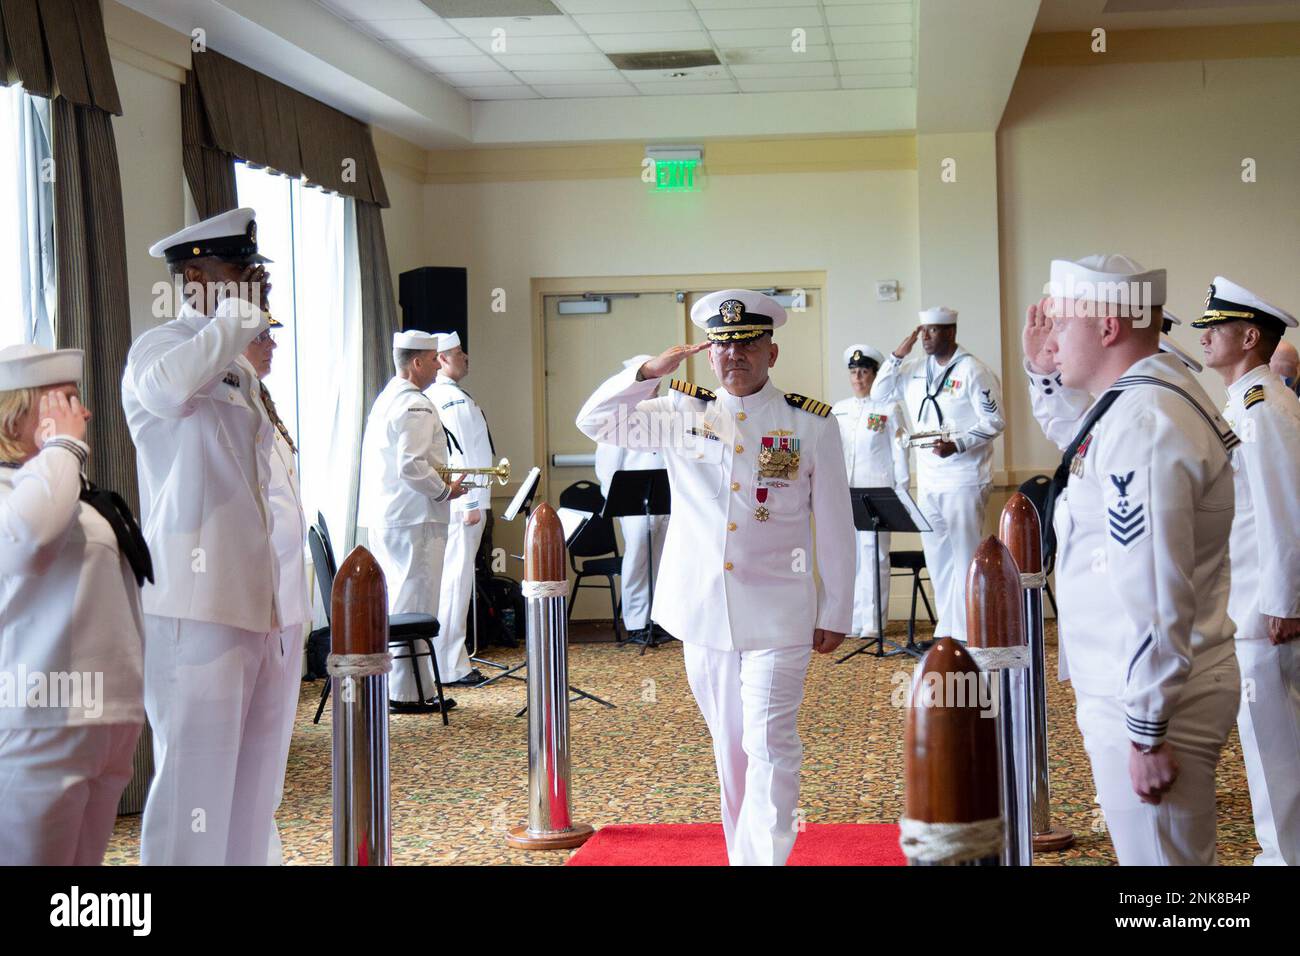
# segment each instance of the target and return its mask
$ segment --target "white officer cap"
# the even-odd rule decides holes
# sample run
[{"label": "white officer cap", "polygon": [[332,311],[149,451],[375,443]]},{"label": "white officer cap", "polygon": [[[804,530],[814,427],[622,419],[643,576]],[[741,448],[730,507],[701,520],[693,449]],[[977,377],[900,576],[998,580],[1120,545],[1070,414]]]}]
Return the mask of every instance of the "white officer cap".
[{"label": "white officer cap", "polygon": [[1205,301],[1205,310],[1201,318],[1192,322],[1192,328],[1203,328],[1229,321],[1242,320],[1262,325],[1271,325],[1279,322],[1288,327],[1297,327],[1297,319],[1289,313],[1265,301],[1249,290],[1222,276],[1216,276],[1209,288]]},{"label": "white officer cap", "polygon": [[711,293],[699,299],[691,309],[691,319],[696,326],[706,331],[709,342],[720,343],[753,339],[784,325],[787,320],[786,310],[772,297],[757,291],[737,289],[729,289]]},{"label": "white officer cap", "polygon": [[255,209],[243,207],[200,221],[154,243],[148,251],[154,258],[165,258],[169,264],[207,256],[250,263],[263,263],[272,261],[258,253]]},{"label": "white officer cap", "polygon": [[393,334],[393,348],[405,350],[438,350],[439,336],[420,330],[411,330]]},{"label": "white officer cap", "polygon": [[884,355],[879,351],[865,344],[854,344],[844,349],[843,358],[846,368],[865,367],[864,359],[869,359],[875,362],[878,367],[884,364]]},{"label": "white officer cap", "polygon": [[1129,312],[1141,312],[1152,307],[1164,305],[1166,297],[1166,269],[1148,270],[1126,256],[1114,254],[1095,254],[1076,261],[1052,259],[1047,293],[1055,299],[1087,301],[1103,305],[1122,307]]},{"label": "white officer cap", "polygon": [[439,352],[451,350],[461,345],[461,341],[458,332],[454,331],[448,333],[437,333],[436,337],[438,340],[437,349]]},{"label": "white officer cap", "polygon": [[0,391],[6,391],[80,382],[83,374],[84,351],[79,349],[63,349],[53,350],[34,344],[19,344],[0,349]]},{"label": "white officer cap", "polygon": [[1203,372],[1203,365],[1174,343],[1172,339],[1162,332],[1159,339],[1159,346],[1160,350],[1174,355],[1181,360],[1184,365],[1194,372]]},{"label": "white officer cap", "polygon": [[935,307],[918,312],[919,322],[924,325],[956,325],[958,316],[957,311],[944,307]]}]

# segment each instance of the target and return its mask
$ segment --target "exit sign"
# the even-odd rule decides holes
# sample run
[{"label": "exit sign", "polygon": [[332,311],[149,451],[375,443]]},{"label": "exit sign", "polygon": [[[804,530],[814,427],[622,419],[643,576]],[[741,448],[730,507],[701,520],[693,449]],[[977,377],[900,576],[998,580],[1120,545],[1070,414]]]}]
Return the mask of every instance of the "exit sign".
[{"label": "exit sign", "polygon": [[694,159],[685,159],[681,160],[659,160],[655,162],[656,172],[656,178],[655,182],[657,191],[693,191],[697,186],[696,180],[699,161]]}]

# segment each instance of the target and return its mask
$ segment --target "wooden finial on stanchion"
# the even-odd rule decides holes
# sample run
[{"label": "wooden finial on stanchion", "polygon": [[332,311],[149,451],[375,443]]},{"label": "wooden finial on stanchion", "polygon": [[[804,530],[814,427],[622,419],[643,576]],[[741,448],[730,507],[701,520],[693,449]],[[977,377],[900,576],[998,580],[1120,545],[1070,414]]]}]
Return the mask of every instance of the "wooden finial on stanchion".
[{"label": "wooden finial on stanchion", "polygon": [[1029,653],[1030,727],[1033,847],[1035,852],[1048,852],[1066,849],[1075,843],[1073,832],[1051,823],[1050,790],[1047,745],[1047,706],[1045,660],[1045,634],[1042,596],[1046,584],[1043,562],[1041,520],[1032,500],[1018,491],[1010,497],[1000,516],[999,537],[1010,552],[1020,572],[1022,593],[1022,614]]},{"label": "wooden finial on stanchion", "polygon": [[934,644],[918,666],[910,693],[905,738],[905,817],[900,821],[902,849],[912,865],[998,865],[1004,828],[999,813],[999,781],[994,723],[981,713],[980,670],[963,644],[945,637]]},{"label": "wooden finial on stanchion", "polygon": [[568,588],[564,532],[558,514],[545,502],[532,512],[525,535],[525,579],[521,587],[526,601],[528,681],[529,797],[528,825],[511,828],[506,840],[512,848],[536,850],[576,848],[594,833],[592,826],[571,821],[566,606]]},{"label": "wooden finial on stanchion", "polygon": [[392,661],[387,645],[388,629],[386,582],[377,561],[364,547],[357,547],[346,557],[335,576],[331,597],[331,650],[326,667],[334,684],[332,765],[334,865],[374,866],[391,864],[391,840],[388,717],[388,676]]},{"label": "wooden finial on stanchion", "polygon": [[997,731],[1002,817],[1005,823],[1003,865],[1027,866],[1032,864],[1029,710],[1028,653],[1021,612],[1020,574],[1009,551],[998,539],[990,535],[980,544],[969,567],[967,578],[967,618],[968,648],[974,660],[989,677],[991,690],[999,698],[994,720]]}]

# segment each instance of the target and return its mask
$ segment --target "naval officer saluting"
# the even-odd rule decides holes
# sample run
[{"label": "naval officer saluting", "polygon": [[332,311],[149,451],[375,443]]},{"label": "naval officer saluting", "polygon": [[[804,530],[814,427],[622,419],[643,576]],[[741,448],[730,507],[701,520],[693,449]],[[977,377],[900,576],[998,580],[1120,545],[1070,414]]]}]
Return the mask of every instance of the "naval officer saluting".
[{"label": "naval officer saluting", "polygon": [[1223,377],[1229,395],[1224,416],[1243,441],[1233,451],[1236,505],[1230,541],[1231,587],[1228,610],[1237,627],[1235,649],[1243,680],[1251,682],[1239,708],[1238,723],[1260,854],[1255,861],[1257,865],[1300,865],[1300,640],[1300,506],[1295,480],[1300,468],[1300,402],[1268,364],[1286,328],[1298,325],[1295,317],[1220,275],[1210,287],[1203,316],[1191,325],[1201,330],[1206,363]]},{"label": "naval officer saluting", "polygon": [[130,349],[122,384],[122,402],[137,454],[144,528],[154,560],[156,582],[145,590],[145,706],[154,736],[155,771],[142,825],[141,858],[144,864],[210,864],[265,865],[268,859],[285,707],[283,670],[286,662],[269,490],[275,431],[261,400],[259,379],[242,351],[272,324],[265,304],[270,288],[257,246],[254,210],[244,207],[200,222],[154,244],[149,253],[165,258],[176,283],[185,282],[177,318],[142,334]]},{"label": "naval officer saluting", "polygon": [[[651,618],[683,642],[688,681],[712,736],[721,789],[722,821],[731,864],[784,865],[794,844],[802,749],[795,724],[812,650],[827,654],[839,646],[852,621],[854,546],[852,513],[838,431],[824,403],[777,389],[768,376],[779,355],[771,333],[786,323],[786,312],[772,297],[746,290],[725,290],[702,297],[692,309],[691,320],[707,332],[707,342],[670,348],[658,357],[645,357],[603,383],[578,413],[577,427],[593,440],[640,450],[662,448],[672,491],[674,515],[668,529]],[[704,350],[722,385],[717,394],[686,382],[672,382],[667,396],[653,397],[660,379],[674,371],[686,357]],[[816,519],[815,555],[811,524]]]}]

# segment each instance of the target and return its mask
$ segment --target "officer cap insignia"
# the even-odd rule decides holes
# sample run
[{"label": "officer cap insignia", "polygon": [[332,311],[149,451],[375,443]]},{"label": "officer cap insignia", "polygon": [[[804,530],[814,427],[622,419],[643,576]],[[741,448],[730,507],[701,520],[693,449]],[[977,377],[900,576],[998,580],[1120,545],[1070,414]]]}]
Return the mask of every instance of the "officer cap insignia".
[{"label": "officer cap insignia", "polygon": [[821,417],[826,417],[830,414],[831,406],[823,402],[795,393],[785,393],[785,400],[793,407]]},{"label": "officer cap insignia", "polygon": [[724,322],[730,324],[740,322],[744,319],[745,313],[745,307],[744,303],[736,299],[728,299],[720,304],[719,308],[719,312]]},{"label": "officer cap insignia", "polygon": [[690,397],[700,399],[704,401],[712,401],[716,399],[716,394],[706,388],[681,380],[670,380],[670,388],[680,392]]},{"label": "officer cap insignia", "polygon": [[1257,384],[1246,391],[1243,397],[1244,406],[1248,409],[1257,404],[1264,402],[1266,397],[1263,385]]}]

